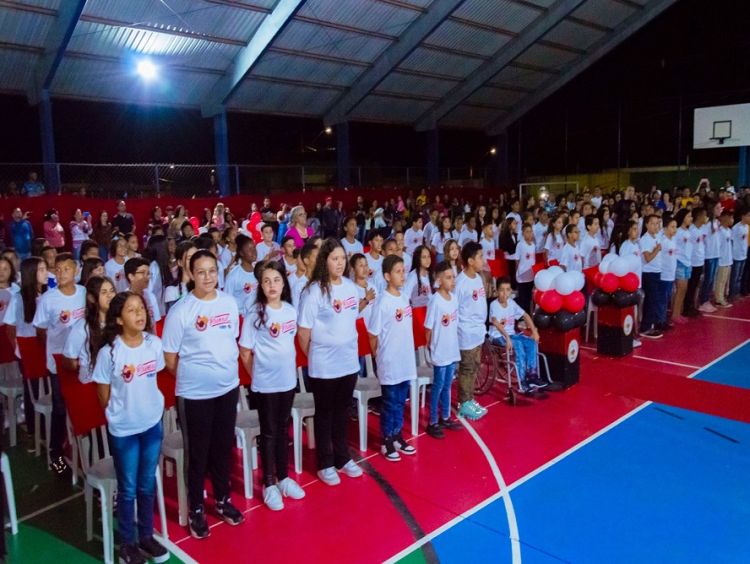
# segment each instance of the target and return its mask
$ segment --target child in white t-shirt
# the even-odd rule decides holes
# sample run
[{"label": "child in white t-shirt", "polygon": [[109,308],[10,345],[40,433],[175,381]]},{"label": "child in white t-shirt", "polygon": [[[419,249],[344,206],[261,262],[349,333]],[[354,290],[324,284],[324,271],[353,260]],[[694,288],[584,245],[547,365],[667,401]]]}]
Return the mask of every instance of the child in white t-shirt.
[{"label": "child in white t-shirt", "polygon": [[677,229],[677,224],[675,218],[670,218],[664,226],[663,233],[661,238],[662,252],[662,260],[660,277],[662,296],[661,306],[658,315],[660,327],[665,330],[669,325],[667,319],[667,307],[671,300],[677,267],[677,251],[675,237]]},{"label": "child in white t-shirt", "polygon": [[[489,334],[492,344],[500,346],[504,346],[507,351],[514,350],[516,370],[522,392],[527,393],[546,387],[548,383],[541,379],[538,372],[538,348],[539,334],[530,316],[510,297],[512,292],[510,281],[507,277],[501,277],[498,281],[498,297],[490,304],[489,317],[490,321]],[[516,333],[515,326],[516,321],[522,318],[532,333],[531,337],[522,334]]]},{"label": "child in white t-shirt", "polygon": [[318,253],[318,247],[310,241],[306,241],[302,248],[294,251],[299,253],[296,272],[288,277],[290,284],[292,299],[292,304],[299,310],[301,294],[305,287],[314,268]]},{"label": "child in white t-shirt", "polygon": [[352,216],[347,218],[344,224],[344,231],[345,237],[341,239],[341,243],[345,250],[349,260],[355,254],[359,253],[364,255],[363,244],[356,238],[358,230],[356,217]]},{"label": "child in white t-shirt", "polygon": [[372,351],[376,358],[377,376],[381,385],[383,402],[380,421],[383,440],[381,452],[388,461],[400,461],[400,454],[413,455],[417,450],[402,437],[405,403],[410,391],[411,381],[416,379],[416,368],[412,321],[412,309],[407,298],[399,290],[405,282],[403,259],[395,255],[390,255],[383,260],[383,273],[387,286],[378,298],[373,308],[368,331]]},{"label": "child in white t-shirt", "polygon": [[262,240],[256,247],[257,260],[260,261],[266,260],[266,258],[273,260],[280,258],[281,250],[279,244],[274,241],[274,235],[273,226],[270,224],[265,224],[261,229]]},{"label": "child in white t-shirt", "polygon": [[747,267],[748,243],[748,234],[750,223],[750,209],[746,209],[742,214],[739,221],[732,227],[732,248],[733,262],[730,277],[729,299],[734,300],[738,298],[741,292],[742,281],[744,272]]},{"label": "child in white t-shirt", "polygon": [[403,292],[409,299],[412,307],[426,307],[432,294],[434,282],[431,267],[432,259],[430,251],[427,246],[421,245],[415,249],[414,259],[411,271],[408,273]]},{"label": "child in white t-shirt", "polygon": [[234,298],[239,311],[243,313],[248,298],[254,297],[258,284],[253,270],[257,255],[256,246],[252,239],[243,235],[238,235],[236,239],[237,251],[234,262],[225,278],[224,292],[228,294]]},{"label": "child in white t-shirt", "polygon": [[516,271],[516,277],[518,293],[518,302],[522,309],[527,312],[531,312],[531,306],[534,276],[534,272],[533,268],[536,263],[536,245],[533,234],[533,229],[531,225],[527,223],[522,227],[522,236],[517,245],[517,249],[518,265]]},{"label": "child in white t-shirt", "polygon": [[413,221],[411,226],[405,231],[404,240],[405,248],[408,253],[413,256],[417,247],[424,244],[424,232],[422,228],[422,218],[418,215]]},{"label": "child in white t-shirt", "polygon": [[369,252],[365,255],[369,269],[369,273],[368,277],[370,282],[379,290],[383,288],[385,284],[382,272],[382,265],[383,259],[382,252],[382,248],[384,240],[382,235],[376,229],[368,234],[368,242],[370,247]]},{"label": "child in white t-shirt", "polygon": [[662,308],[661,302],[663,294],[660,289],[661,285],[660,280],[662,257],[662,247],[658,234],[661,220],[658,216],[652,214],[645,218],[647,232],[641,236],[640,241],[641,254],[643,262],[642,275],[642,283],[644,295],[643,313],[641,323],[641,336],[651,339],[658,339],[664,336],[662,331],[658,329],[659,321],[659,312]]},{"label": "child in white t-shirt", "polygon": [[[146,304],[142,296],[129,292],[119,294],[111,301],[104,331],[104,345],[98,352],[92,378],[97,385],[97,392],[107,420],[110,447],[117,476],[118,530],[120,537],[119,561],[136,562],[142,551],[157,562],[162,562],[168,555],[166,549],[153,538],[153,513],[155,490],[155,476],[161,449],[164,399],[157,385],[157,373],[165,367],[161,341],[157,336],[148,333],[149,318]],[[135,509],[136,501],[138,506],[137,519]]]},{"label": "child in white t-shirt", "polygon": [[717,307],[728,308],[733,306],[727,300],[728,283],[731,271],[733,261],[732,256],[732,236],[733,214],[730,210],[723,210],[719,219],[720,223],[719,234],[719,257],[717,273],[714,285],[714,294]]},{"label": "child in white t-shirt", "polygon": [[580,235],[580,229],[576,224],[571,223],[566,226],[565,231],[567,242],[564,246],[560,260],[560,266],[567,271],[583,271],[583,260],[578,246],[578,242]]},{"label": "child in white t-shirt", "polygon": [[261,457],[263,473],[263,502],[272,510],[277,511],[284,508],[283,497],[302,500],[306,493],[288,474],[288,429],[292,406],[294,402],[296,381],[296,359],[295,338],[297,331],[297,313],[292,305],[289,283],[282,265],[274,260],[258,266],[257,273],[260,279],[255,305],[245,318],[239,342],[241,359],[248,373],[252,375],[251,391],[256,394],[261,431]]},{"label": "child in white t-shirt", "polygon": [[431,390],[429,423],[426,429],[427,434],[439,440],[444,437],[443,429],[457,430],[461,428],[460,423],[450,417],[451,404],[450,399],[451,385],[456,366],[461,357],[458,342],[458,300],[452,293],[455,288],[455,276],[451,268],[445,261],[438,265],[436,274],[439,282],[438,289],[430,298],[424,323],[426,340],[429,345],[430,357],[433,368],[433,382]]},{"label": "child in white t-shirt", "polygon": [[601,261],[601,245],[599,235],[600,233],[599,218],[594,215],[588,215],[585,219],[585,227],[586,231],[580,244],[580,253],[582,257],[584,270],[598,265]]},{"label": "child in white t-shirt", "polygon": [[110,248],[111,258],[105,264],[105,274],[114,282],[116,291],[121,292],[127,290],[128,286],[124,271],[124,265],[127,260],[128,246],[127,241],[121,237],[112,241]]},{"label": "child in white t-shirt", "polygon": [[129,260],[125,265],[125,275],[129,285],[129,290],[135,293],[143,296],[147,307],[153,330],[155,331],[154,325],[161,320],[160,309],[155,296],[148,288],[150,280],[150,263],[145,259],[140,257],[136,257]]},{"label": "child in white t-shirt", "polygon": [[91,382],[94,362],[98,351],[102,344],[106,318],[110,303],[116,294],[113,283],[109,278],[99,277],[91,277],[86,284],[86,306],[85,317],[75,322],[67,338],[62,353],[69,363],[69,368],[78,373],[79,381],[84,384]]},{"label": "child in white t-shirt", "polygon": [[545,239],[544,247],[545,255],[545,261],[547,265],[554,264],[559,264],[565,242],[563,234],[563,217],[559,214],[550,224]]},{"label": "child in white t-shirt", "polygon": [[471,241],[478,242],[479,235],[476,229],[476,217],[472,215],[468,219],[465,224],[464,228],[460,234],[458,240],[459,246],[463,246],[466,242]]}]

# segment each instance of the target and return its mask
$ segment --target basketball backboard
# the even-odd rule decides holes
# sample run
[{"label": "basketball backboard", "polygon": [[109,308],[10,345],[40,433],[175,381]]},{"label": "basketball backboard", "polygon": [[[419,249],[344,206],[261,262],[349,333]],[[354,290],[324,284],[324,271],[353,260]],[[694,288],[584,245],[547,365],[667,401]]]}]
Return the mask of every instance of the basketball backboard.
[{"label": "basketball backboard", "polygon": [[694,109],[694,149],[703,149],[745,146],[750,146],[750,103],[733,105],[698,108]]}]

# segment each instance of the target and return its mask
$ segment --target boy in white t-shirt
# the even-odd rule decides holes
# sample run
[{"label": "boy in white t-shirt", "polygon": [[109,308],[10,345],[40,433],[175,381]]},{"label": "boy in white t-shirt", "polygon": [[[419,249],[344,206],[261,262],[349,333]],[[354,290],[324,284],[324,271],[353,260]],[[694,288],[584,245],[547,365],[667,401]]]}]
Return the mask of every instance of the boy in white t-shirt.
[{"label": "boy in white t-shirt", "polygon": [[575,223],[569,223],[565,229],[565,234],[567,239],[567,243],[563,248],[560,260],[560,266],[567,271],[583,271],[583,260],[578,245],[580,234],[580,229]]},{"label": "boy in white t-shirt", "polygon": [[369,252],[365,255],[369,269],[368,279],[377,289],[381,289],[385,287],[385,283],[382,271],[383,256],[382,255],[382,248],[384,240],[382,234],[376,230],[372,230],[368,236],[368,243],[370,247]]},{"label": "boy in white t-shirt", "polygon": [[658,235],[661,220],[658,216],[653,214],[645,218],[647,232],[643,234],[640,240],[641,257],[643,262],[642,275],[642,288],[645,294],[644,299],[643,312],[640,331],[642,336],[649,339],[660,339],[664,334],[657,328],[663,295],[660,289],[661,268],[662,258],[661,254],[662,248]]},{"label": "boy in white t-shirt", "polygon": [[524,311],[530,312],[532,299],[534,272],[533,268],[536,263],[536,247],[533,235],[533,229],[531,225],[527,223],[523,225],[522,236],[517,245],[516,252],[518,259],[516,274],[518,303]]},{"label": "boy in white t-shirt", "polygon": [[433,382],[431,390],[429,423],[426,428],[426,433],[433,438],[440,439],[444,438],[443,429],[457,430],[461,428],[461,424],[450,417],[450,404],[451,385],[456,366],[461,357],[458,342],[458,300],[452,293],[455,287],[455,276],[449,263],[444,261],[437,266],[436,273],[439,288],[430,298],[424,323],[426,340],[429,345],[430,357],[433,368]]},{"label": "boy in white t-shirt", "polygon": [[[498,298],[492,301],[489,312],[490,323],[489,334],[492,344],[505,347],[508,352],[514,350],[516,369],[521,388],[524,393],[529,393],[545,387],[549,384],[540,378],[538,372],[538,348],[539,334],[530,316],[510,297],[512,292],[510,279],[502,276],[498,281]],[[515,322],[522,318],[532,333],[531,337],[515,332]]]},{"label": "boy in white t-shirt", "polygon": [[717,307],[728,308],[733,306],[726,300],[729,279],[733,262],[732,253],[732,236],[733,214],[730,210],[722,211],[719,219],[720,223],[719,232],[719,256],[717,273],[714,285],[714,294]]},{"label": "boy in white t-shirt", "polygon": [[413,455],[417,450],[403,439],[402,432],[404,419],[403,415],[412,380],[416,379],[416,368],[412,322],[412,309],[407,297],[399,291],[405,281],[404,266],[403,259],[395,255],[390,255],[383,260],[383,275],[387,285],[385,290],[381,293],[372,309],[368,330],[371,349],[376,358],[377,376],[381,384],[383,402],[381,412],[381,429],[383,437],[381,452],[388,461],[400,461],[400,454]]},{"label": "boy in white t-shirt", "polygon": [[732,228],[732,246],[733,264],[732,264],[729,294],[729,299],[734,300],[740,296],[744,270],[746,268],[748,249],[748,232],[750,224],[750,209],[744,211],[740,219]]},{"label": "boy in white t-shirt", "polygon": [[155,324],[161,320],[160,308],[155,296],[148,288],[150,277],[150,265],[148,261],[140,257],[136,257],[129,260],[125,265],[124,271],[129,285],[129,290],[140,295],[144,298],[152,325],[152,330],[154,334],[156,333]]},{"label": "boy in white t-shirt", "polygon": [[51,433],[49,447],[50,467],[59,476],[67,469],[62,450],[66,431],[66,413],[53,354],[62,354],[68,335],[74,323],[85,316],[85,307],[86,293],[84,288],[75,284],[77,264],[70,253],[60,253],[55,258],[55,273],[57,281],[57,287],[42,294],[33,319],[33,324],[37,330],[37,335],[46,341],[47,367],[50,373],[52,396]]},{"label": "boy in white t-shirt", "polygon": [[351,217],[347,218],[344,224],[344,231],[345,237],[341,239],[341,243],[346,253],[348,260],[355,254],[359,253],[364,254],[363,245],[356,237],[358,229],[356,217]]},{"label": "boy in white t-shirt", "polygon": [[413,255],[416,248],[424,243],[424,232],[422,228],[422,218],[418,215],[413,221],[411,226],[406,231],[404,237],[404,243],[406,251],[411,255]]},{"label": "boy in white t-shirt", "polygon": [[274,232],[272,224],[264,224],[261,229],[262,240],[256,247],[257,261],[262,261],[267,259],[272,260],[280,259],[281,249],[279,244],[274,241]]},{"label": "boy in white t-shirt", "polygon": [[488,411],[474,400],[474,386],[480,363],[482,345],[485,341],[487,314],[487,302],[484,284],[480,273],[484,264],[482,248],[479,243],[468,242],[461,251],[464,269],[457,278],[455,294],[458,300],[459,308],[458,338],[461,359],[458,366],[459,415],[475,420],[484,416]]},{"label": "boy in white t-shirt", "polygon": [[677,224],[675,218],[670,218],[664,226],[661,239],[662,251],[662,260],[660,278],[660,290],[662,293],[662,298],[659,304],[658,318],[661,329],[667,329],[670,325],[667,319],[667,307],[671,300],[674,283],[676,277],[677,263],[677,242],[675,236],[677,229]]}]

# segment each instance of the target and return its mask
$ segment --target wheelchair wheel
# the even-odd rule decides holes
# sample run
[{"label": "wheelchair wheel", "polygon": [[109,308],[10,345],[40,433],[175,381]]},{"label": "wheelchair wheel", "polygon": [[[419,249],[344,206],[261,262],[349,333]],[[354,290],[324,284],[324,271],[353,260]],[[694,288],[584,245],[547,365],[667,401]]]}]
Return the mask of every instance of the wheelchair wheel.
[{"label": "wheelchair wheel", "polygon": [[481,353],[480,364],[475,383],[474,392],[478,395],[482,395],[486,393],[493,387],[497,373],[496,356],[489,345],[486,343],[482,346]]}]

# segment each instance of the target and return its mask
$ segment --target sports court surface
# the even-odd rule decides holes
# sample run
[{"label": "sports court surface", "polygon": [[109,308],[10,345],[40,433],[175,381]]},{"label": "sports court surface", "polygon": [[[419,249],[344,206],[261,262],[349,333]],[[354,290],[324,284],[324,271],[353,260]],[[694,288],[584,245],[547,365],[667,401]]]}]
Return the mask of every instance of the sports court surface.
[{"label": "sports court surface", "polygon": [[[274,513],[263,507],[257,475],[254,500],[242,499],[241,468],[237,464],[234,499],[246,513],[246,523],[236,529],[212,519],[212,538],[197,542],[178,526],[174,482],[166,480],[170,548],[173,562],[263,561],[430,562],[746,562],[750,549],[750,448],[750,298],[732,308],[676,328],[659,341],[646,342],[630,357],[620,360],[598,357],[594,348],[582,348],[581,383],[565,392],[548,393],[546,399],[521,398],[517,406],[510,408],[499,385],[480,399],[490,410],[486,417],[439,441],[420,434],[414,441],[419,453],[398,463],[387,462],[373,449],[361,461],[368,474],[361,480],[344,479],[339,487],[327,487],[315,478],[314,452],[305,448],[305,472],[298,477],[308,493],[304,501],[287,503],[285,511]],[[51,477],[42,461],[25,452],[25,438],[10,453],[21,527],[19,535],[9,538],[10,562],[94,562],[101,558],[101,541],[85,542],[83,492]],[[378,419],[369,415],[369,448],[377,446]],[[356,423],[351,424],[351,445],[356,448]]]}]

